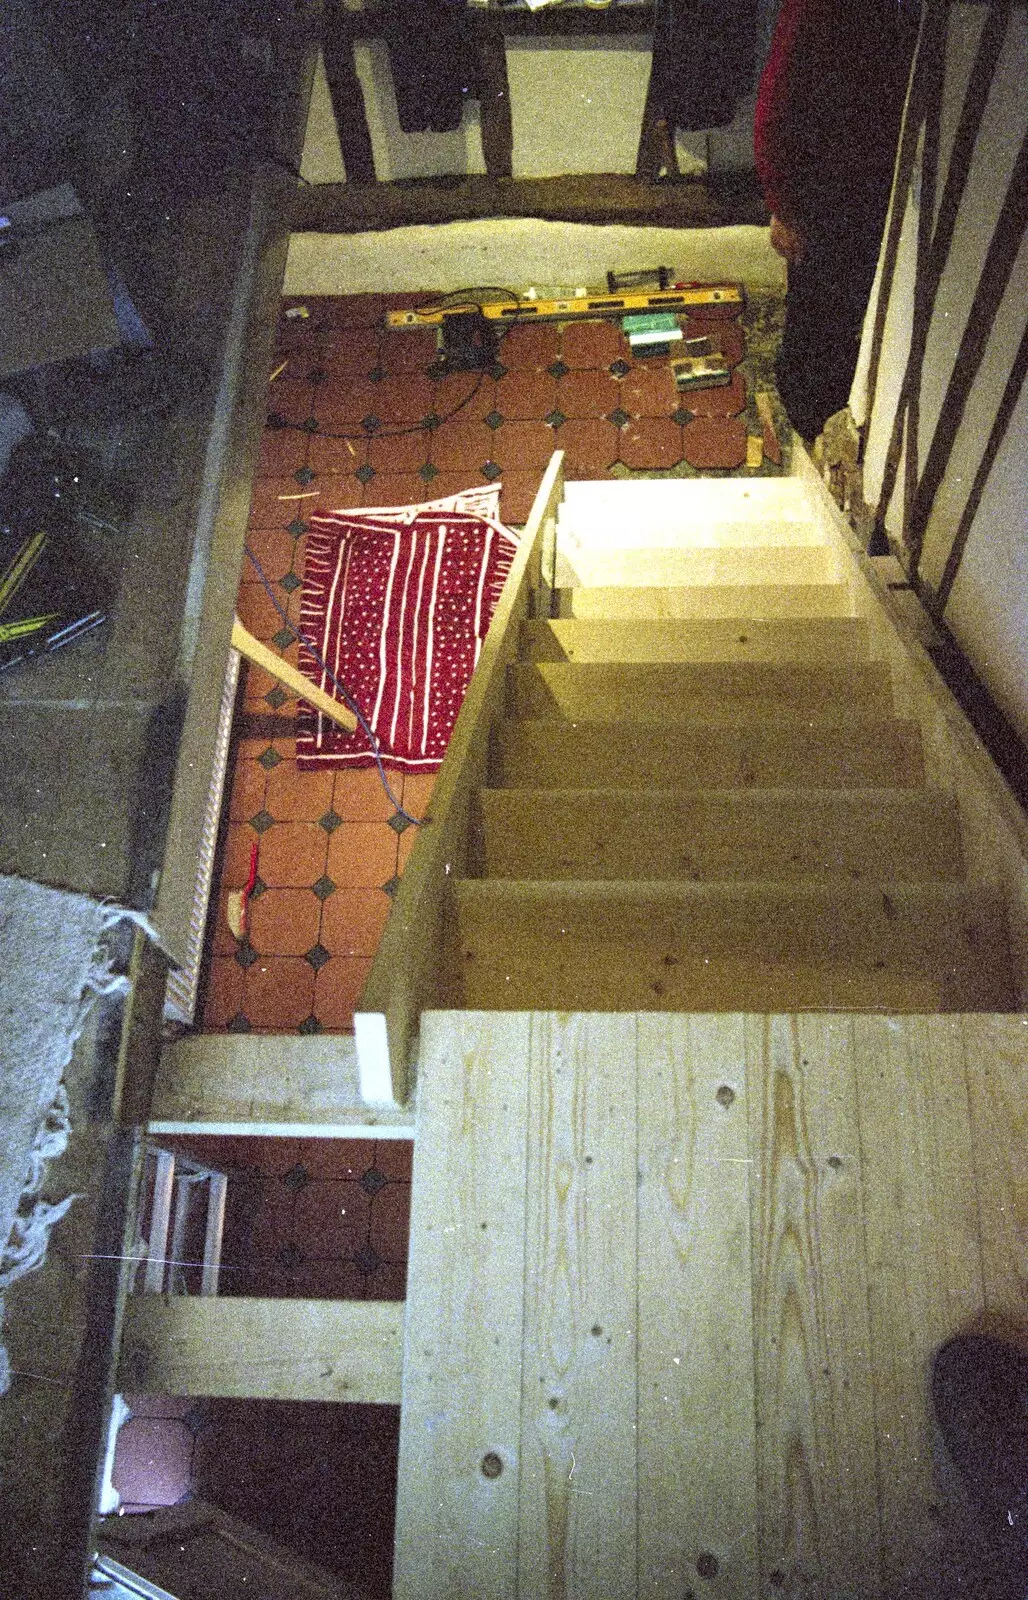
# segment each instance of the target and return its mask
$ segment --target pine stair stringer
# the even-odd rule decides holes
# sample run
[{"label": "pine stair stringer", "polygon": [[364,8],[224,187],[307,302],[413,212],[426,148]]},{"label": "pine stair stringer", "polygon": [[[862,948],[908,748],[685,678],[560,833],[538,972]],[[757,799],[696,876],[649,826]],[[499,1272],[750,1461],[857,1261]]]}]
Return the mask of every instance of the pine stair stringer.
[{"label": "pine stair stringer", "polygon": [[355,1034],[361,1092],[367,1102],[403,1105],[409,1097],[421,1012],[436,1004],[441,989],[445,923],[450,885],[474,867],[476,846],[472,825],[473,802],[487,775],[491,733],[505,706],[507,667],[516,659],[522,623],[534,615],[551,615],[557,511],[564,492],[563,451],[550,457],[456,723],[434,790],[426,819],[396,895],[376,957],[355,1010]]}]

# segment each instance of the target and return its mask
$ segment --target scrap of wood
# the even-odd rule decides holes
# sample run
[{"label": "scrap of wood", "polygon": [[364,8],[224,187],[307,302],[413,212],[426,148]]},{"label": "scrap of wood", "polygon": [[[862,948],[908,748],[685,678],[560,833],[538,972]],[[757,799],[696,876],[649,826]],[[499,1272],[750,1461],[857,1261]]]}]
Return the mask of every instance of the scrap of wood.
[{"label": "scrap of wood", "polygon": [[758,468],[762,465],[764,454],[764,443],[762,437],[750,435],[747,439],[747,445],[746,464],[747,468]]},{"label": "scrap of wood", "polygon": [[357,719],[350,710],[305,678],[301,671],[251,634],[236,617],[233,623],[231,642],[233,647],[247,660],[265,670],[293,694],[303,699],[317,711],[349,732],[356,731]]},{"label": "scrap of wood", "polygon": [[242,890],[234,890],[229,892],[226,899],[226,919],[229,929],[236,940],[241,940],[243,936],[243,901],[244,895]]},{"label": "scrap of wood", "polygon": [[767,391],[758,391],[755,396],[756,407],[762,424],[763,444],[764,453],[773,464],[782,465],[782,452],[770,396]]}]

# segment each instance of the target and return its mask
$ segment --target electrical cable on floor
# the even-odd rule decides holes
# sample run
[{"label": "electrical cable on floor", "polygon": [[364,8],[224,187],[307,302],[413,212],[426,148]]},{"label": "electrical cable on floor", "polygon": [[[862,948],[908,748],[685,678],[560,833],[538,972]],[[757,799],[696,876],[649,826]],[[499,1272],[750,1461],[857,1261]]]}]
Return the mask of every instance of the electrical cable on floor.
[{"label": "electrical cable on floor", "polygon": [[[440,418],[436,417],[430,422],[424,419],[415,424],[399,429],[350,432],[335,432],[317,428],[317,437],[345,441],[404,437],[423,432],[434,432],[444,426],[469,405],[477,395],[490,371],[490,367],[483,367],[472,390],[449,412]],[[513,290],[502,287],[486,286],[455,291],[443,296],[439,301],[417,309],[428,315],[446,309],[446,301],[457,299],[457,307],[467,307],[484,315],[483,302],[470,299],[473,294],[496,293],[508,295],[519,306],[523,299]],[[276,412],[270,412],[267,424],[275,430],[311,432],[305,423],[290,422]],[[497,353],[507,335],[523,321],[520,317],[515,317],[503,325],[497,335]]]}]

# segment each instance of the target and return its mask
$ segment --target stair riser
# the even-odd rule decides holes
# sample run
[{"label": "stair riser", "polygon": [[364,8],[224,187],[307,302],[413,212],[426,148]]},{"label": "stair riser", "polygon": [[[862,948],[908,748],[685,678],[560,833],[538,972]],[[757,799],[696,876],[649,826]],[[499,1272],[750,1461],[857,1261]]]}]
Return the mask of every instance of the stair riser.
[{"label": "stair riser", "polygon": [[883,892],[824,892],[819,896],[702,887],[677,897],[613,889],[604,897],[530,885],[466,883],[456,886],[451,959],[451,1003],[479,1009],[753,1011],[824,1009],[907,1011],[1004,1011],[1016,1004],[1001,908],[984,892],[892,887]]},{"label": "stair riser", "polygon": [[755,663],[697,664],[616,664],[526,663],[509,668],[509,712],[516,717],[586,720],[717,718],[730,706],[733,715],[776,718],[782,715],[817,717],[830,709],[842,714],[858,706],[863,717],[886,720],[893,712],[891,686],[887,670],[871,664],[855,663],[844,667]]},{"label": "stair riser", "polygon": [[519,658],[527,662],[636,663],[733,663],[738,662],[793,663],[865,661],[870,657],[867,625],[856,619],[783,621],[665,621],[585,619],[532,622],[522,625]]},{"label": "stair riser", "polygon": [[751,550],[827,546],[824,530],[814,521],[778,519],[763,523],[753,521],[724,519],[713,522],[670,514],[659,518],[636,514],[626,518],[608,510],[605,516],[592,518],[585,527],[576,515],[558,518],[558,537],[582,551],[596,552],[645,549],[692,550]]},{"label": "stair riser", "polygon": [[621,552],[589,549],[569,539],[558,539],[557,549],[559,581],[560,585],[692,587],[696,586],[815,585],[836,583],[842,575],[840,558],[831,550],[820,546],[761,549],[664,549],[647,547]]},{"label": "stair riser", "polygon": [[824,617],[851,617],[854,608],[846,585],[826,583],[710,586],[690,588],[659,587],[609,588],[584,586],[557,592],[556,613],[561,618],[595,618],[657,620],[665,619],[700,620],[720,618],[735,620],[779,620]]},{"label": "stair riser", "polygon": [[849,883],[867,879],[918,882],[958,880],[962,870],[958,813],[948,796],[871,791],[859,796],[747,794],[700,796],[685,804],[673,794],[617,793],[566,791],[541,794],[503,789],[480,794],[485,843],[485,876],[517,880],[581,880],[694,881],[814,879]]},{"label": "stair riser", "polygon": [[507,722],[499,731],[492,783],[510,788],[605,787],[633,788],[668,787],[680,789],[808,787],[814,789],[884,785],[913,788],[925,780],[919,730],[913,722],[888,721],[878,724],[809,725],[780,719],[774,727],[753,723],[730,726],[581,724],[574,726],[543,721]]}]

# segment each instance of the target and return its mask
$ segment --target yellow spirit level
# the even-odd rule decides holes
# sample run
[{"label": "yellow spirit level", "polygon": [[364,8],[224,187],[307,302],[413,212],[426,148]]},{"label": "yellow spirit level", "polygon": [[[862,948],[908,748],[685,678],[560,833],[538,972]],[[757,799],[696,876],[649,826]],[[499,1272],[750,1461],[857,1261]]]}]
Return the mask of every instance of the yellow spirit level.
[{"label": "yellow spirit level", "polygon": [[684,288],[546,300],[521,299],[516,302],[506,301],[458,304],[446,307],[430,306],[386,313],[385,328],[397,330],[440,325],[447,316],[478,312],[488,320],[498,322],[553,320],[615,316],[638,311],[689,309],[715,305],[743,306],[743,292],[737,285],[698,285]]}]

